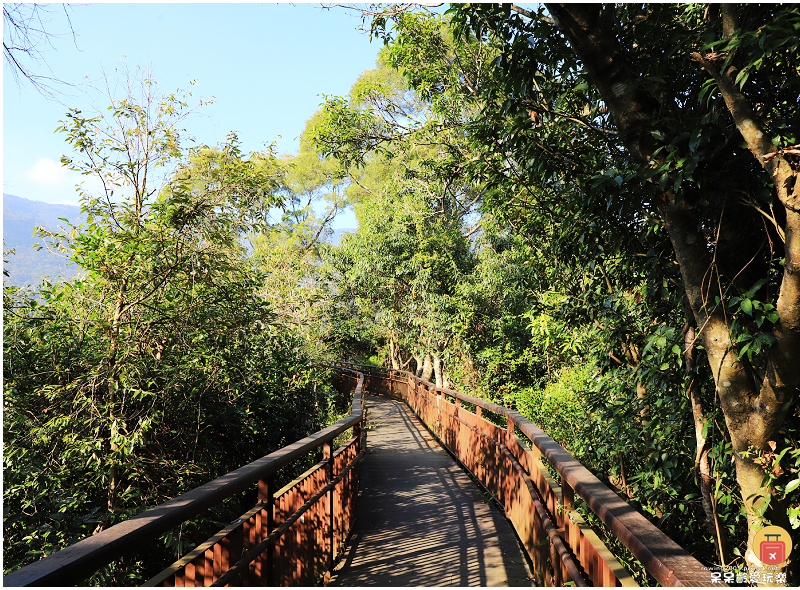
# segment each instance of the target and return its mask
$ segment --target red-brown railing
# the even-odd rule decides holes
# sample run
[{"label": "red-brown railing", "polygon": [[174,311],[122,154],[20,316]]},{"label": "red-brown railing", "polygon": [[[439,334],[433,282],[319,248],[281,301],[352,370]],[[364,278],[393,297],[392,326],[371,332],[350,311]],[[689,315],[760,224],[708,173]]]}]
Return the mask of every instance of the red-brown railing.
[{"label": "red-brown railing", "polygon": [[[533,423],[517,412],[452,390],[437,387],[407,372],[336,362],[337,367],[361,371],[366,375],[366,389],[371,392],[380,392],[403,399],[455,457],[496,498],[514,527],[532,562],[539,584],[546,586],[561,586],[572,583],[578,586],[637,586],[635,582],[573,507],[576,493],[660,584],[667,586],[708,586],[710,578],[700,563],[618,496]],[[484,418],[485,410],[505,419],[507,427],[503,428]],[[560,476],[560,483],[554,481],[542,461],[543,456]],[[517,429],[534,444],[530,449],[515,433]],[[460,405],[462,401],[476,406],[475,413]]]},{"label": "red-brown railing", "polygon": [[[137,549],[206,509],[252,486],[258,485],[258,503],[253,509],[150,581],[147,585],[188,586],[229,585],[313,585],[328,577],[354,522],[357,496],[358,464],[366,449],[366,431],[361,427],[364,418],[362,394],[364,375],[348,368],[340,368],[338,378],[340,391],[353,392],[352,410],[346,418],[314,434],[108,529],[5,576],[3,586],[51,585],[60,586],[80,584],[101,567]],[[324,459],[281,490],[274,490],[274,477],[278,469],[322,448]],[[353,430],[347,441],[334,453],[333,442],[349,430]]]},{"label": "red-brown railing", "polygon": [[[258,485],[259,502],[254,508],[154,578],[147,585],[190,586],[225,585],[312,585],[327,579],[353,525],[357,496],[357,465],[366,449],[362,389],[403,398],[460,462],[497,498],[531,558],[540,585],[623,586],[637,585],[572,507],[576,493],[662,585],[707,586],[702,565],[632,508],[536,426],[515,411],[420,380],[410,373],[336,362],[342,385],[355,392],[350,415],[334,425],[4,577],[5,586],[80,584],[96,570],[147,543],[209,507],[253,485]],[[274,474],[283,466],[322,447],[324,459],[282,489],[274,490]],[[484,410],[506,418],[506,429],[483,418]],[[352,436],[334,453],[333,440],[352,428]],[[542,462],[544,456],[562,480],[555,483]],[[514,433],[518,430],[533,443],[531,449]],[[474,413],[461,406],[462,400],[477,407]]]}]

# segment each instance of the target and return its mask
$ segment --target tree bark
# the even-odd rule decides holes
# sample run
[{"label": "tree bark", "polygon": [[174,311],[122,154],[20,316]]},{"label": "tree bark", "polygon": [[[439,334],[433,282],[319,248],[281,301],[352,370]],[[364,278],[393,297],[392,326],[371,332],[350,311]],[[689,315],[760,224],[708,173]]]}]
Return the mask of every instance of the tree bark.
[{"label": "tree bark", "polygon": [[[710,364],[721,406],[733,447],[737,478],[748,521],[748,542],[751,547],[756,533],[763,527],[765,520],[781,526],[788,525],[785,508],[777,497],[773,484],[762,485],[765,475],[764,469],[752,459],[754,453],[770,451],[769,441],[775,441],[780,427],[785,419],[787,409],[781,409],[786,400],[779,401],[770,388],[770,374],[775,364],[770,360],[768,367],[768,374],[761,389],[757,389],[745,358],[737,358],[737,350],[731,334],[731,318],[723,313],[723,305],[714,305],[715,297],[721,297],[715,281],[707,279],[712,269],[712,262],[696,233],[696,219],[682,211],[685,203],[679,205],[671,204],[665,207],[668,230],[681,271],[686,291],[696,323],[700,327],[702,342]],[[745,558],[752,568],[763,567],[754,554],[749,549]],[[768,497],[770,502],[769,507],[765,509],[763,504]]]},{"label": "tree bark", "polygon": [[646,164],[651,154],[652,149],[650,139],[644,135],[640,137],[634,132],[651,122],[652,114],[658,111],[660,104],[637,83],[638,77],[629,64],[624,51],[616,37],[614,7],[598,4],[546,4],[547,9],[553,17],[558,27],[567,38],[573,50],[586,67],[589,77],[602,96],[626,146],[638,162]]},{"label": "tree bark", "polygon": [[425,381],[429,381],[433,373],[433,367],[431,355],[430,353],[425,353],[424,357],[424,361],[421,373],[420,378]]},{"label": "tree bark", "polygon": [[413,357],[415,361],[415,370],[414,372],[415,376],[420,377],[422,373],[423,369],[423,359],[422,355],[418,354],[414,354]]},{"label": "tree bark", "polygon": [[392,337],[390,338],[388,343],[389,351],[389,358],[392,369],[396,370],[400,370],[399,350],[399,346]]},{"label": "tree bark", "polygon": [[435,383],[437,387],[443,387],[443,374],[442,376],[443,363],[440,357],[438,352],[432,352],[431,354],[433,361],[433,369],[435,377]]},{"label": "tree bark", "polygon": [[[722,73],[716,65],[718,56],[703,56],[694,52],[691,57],[703,66],[715,81],[736,126],[756,160],[769,175],[786,213],[785,232],[785,262],[779,297],[776,306],[780,318],[771,332],[776,342],[769,348],[767,371],[759,390],[745,399],[728,400],[730,405],[744,403],[749,411],[733,422],[738,440],[734,441],[738,481],[746,498],[753,496],[755,501],[745,500],[748,522],[748,549],[745,558],[751,567],[760,567],[760,562],[752,550],[755,533],[768,522],[787,528],[786,506],[776,496],[774,486],[761,486],[765,469],[743,453],[752,450],[768,453],[772,450],[768,443],[776,441],[792,400],[800,384],[800,364],[797,360],[800,349],[800,184],[797,171],[787,159],[784,150],[772,142],[769,134],[747,98],[739,89],[734,80],[736,68],[732,66]],[[736,6],[722,7],[724,37],[731,38],[738,29]],[[770,497],[768,510],[760,517],[765,496]],[[720,397],[727,387],[724,381]],[[726,421],[731,429],[726,410]]]}]

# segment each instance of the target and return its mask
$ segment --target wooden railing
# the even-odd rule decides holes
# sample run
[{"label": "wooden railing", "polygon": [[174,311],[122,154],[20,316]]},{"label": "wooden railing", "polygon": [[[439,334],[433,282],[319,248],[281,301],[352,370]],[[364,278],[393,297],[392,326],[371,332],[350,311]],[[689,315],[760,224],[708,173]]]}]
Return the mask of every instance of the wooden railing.
[{"label": "wooden railing", "polygon": [[[366,449],[362,395],[364,376],[356,371],[342,367],[338,372],[340,391],[353,392],[351,411],[347,417],[314,434],[108,529],[5,576],[3,586],[56,586],[79,585],[97,570],[148,543],[155,542],[161,535],[212,506],[252,486],[258,486],[258,505],[150,581],[146,585],[187,586],[232,585],[314,585],[328,577],[354,522],[357,496],[358,464]],[[280,468],[321,449],[324,459],[282,489],[275,491],[274,478]],[[334,452],[333,441],[350,430],[352,435]]]},{"label": "wooden railing", "polygon": [[[708,586],[710,579],[701,564],[616,494],[538,427],[516,411],[426,382],[407,372],[346,363],[335,363],[338,368],[356,370],[366,374],[366,390],[403,399],[453,455],[497,500],[515,529],[530,558],[540,586],[562,586],[570,583],[580,586],[637,586],[635,582],[574,508],[575,496],[580,497],[658,582],[665,586]],[[561,482],[553,480],[543,462],[544,458],[557,473]],[[533,444],[531,448],[516,435],[517,430]],[[475,413],[463,407],[462,401],[475,406]],[[486,420],[485,411],[494,414],[495,421]],[[495,425],[498,421],[507,423],[505,428]]]},{"label": "wooden railing", "polygon": [[[425,382],[406,372],[336,362],[341,387],[354,392],[350,416],[323,430],[4,577],[4,586],[81,584],[99,568],[133,551],[214,505],[252,486],[258,486],[258,502],[254,508],[149,581],[148,585],[181,586],[234,585],[313,585],[327,580],[354,522],[357,496],[357,468],[366,447],[362,390],[402,398],[463,466],[497,499],[528,552],[540,585],[636,586],[635,582],[573,508],[576,494],[662,585],[706,586],[709,582],[700,563],[627,504],[542,431],[516,411]],[[274,477],[279,469],[321,448],[324,459],[280,490],[274,490]],[[333,441],[352,428],[351,436],[334,452]],[[556,470],[561,482],[553,481],[542,459]],[[517,430],[533,444],[530,449],[517,434]],[[475,413],[460,405],[463,401],[475,406]],[[494,423],[504,416],[506,428]],[[494,420],[486,420],[485,411],[494,414]]]}]

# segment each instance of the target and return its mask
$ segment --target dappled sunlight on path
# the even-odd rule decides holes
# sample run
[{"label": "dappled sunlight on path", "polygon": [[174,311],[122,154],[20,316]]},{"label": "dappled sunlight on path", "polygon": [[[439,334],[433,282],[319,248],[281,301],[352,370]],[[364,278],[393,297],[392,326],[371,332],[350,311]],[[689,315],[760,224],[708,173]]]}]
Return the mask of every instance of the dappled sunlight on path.
[{"label": "dappled sunlight on path", "polygon": [[478,488],[438,444],[404,403],[367,395],[368,421],[368,452],[361,466],[361,488],[355,528],[347,550],[332,579],[331,586],[532,586],[527,564],[510,525],[499,512],[486,502]]}]

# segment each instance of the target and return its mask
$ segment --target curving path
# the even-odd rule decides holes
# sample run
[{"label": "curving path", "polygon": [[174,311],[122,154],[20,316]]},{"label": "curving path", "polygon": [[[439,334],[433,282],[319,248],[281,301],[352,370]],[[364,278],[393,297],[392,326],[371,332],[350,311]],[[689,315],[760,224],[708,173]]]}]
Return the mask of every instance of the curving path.
[{"label": "curving path", "polygon": [[488,503],[478,488],[430,434],[404,403],[373,396],[366,396],[368,412],[367,454],[361,464],[358,516],[350,542],[329,585],[343,586],[533,586],[532,577],[511,526],[499,512]]}]

